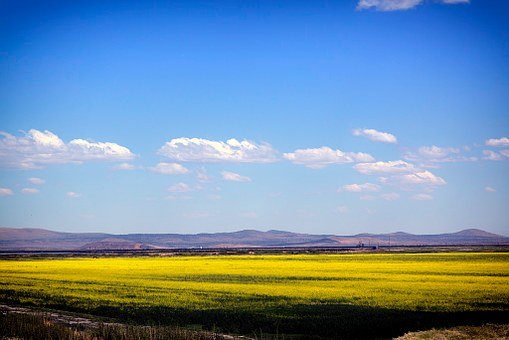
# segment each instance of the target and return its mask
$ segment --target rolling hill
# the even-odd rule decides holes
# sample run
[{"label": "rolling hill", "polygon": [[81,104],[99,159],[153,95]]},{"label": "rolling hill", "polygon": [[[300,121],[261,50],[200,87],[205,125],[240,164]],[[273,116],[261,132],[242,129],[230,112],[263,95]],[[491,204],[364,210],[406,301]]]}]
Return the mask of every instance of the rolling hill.
[{"label": "rolling hill", "polygon": [[372,234],[366,233],[349,236],[329,235],[318,235],[272,230],[267,231],[245,230],[235,232],[188,234],[133,234],[117,235],[101,233],[69,233],[52,231],[44,229],[16,228],[9,228],[1,227],[0,232],[0,250],[24,250],[28,251],[41,250],[94,250],[117,249],[159,249],[192,248],[234,248],[257,247],[341,247],[356,246],[360,244],[385,246],[390,245],[412,246],[423,245],[435,246],[446,245],[509,245],[509,237],[502,236],[477,229],[467,229],[454,233],[426,235],[418,235],[401,232],[382,234]]}]

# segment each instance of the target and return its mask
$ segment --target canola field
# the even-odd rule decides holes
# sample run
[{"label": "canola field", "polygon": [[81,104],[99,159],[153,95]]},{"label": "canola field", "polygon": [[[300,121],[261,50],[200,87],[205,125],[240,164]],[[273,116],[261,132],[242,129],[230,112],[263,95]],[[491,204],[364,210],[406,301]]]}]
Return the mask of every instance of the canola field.
[{"label": "canola field", "polygon": [[199,325],[207,329],[248,334],[309,334],[333,337],[365,337],[402,335],[405,331],[435,327],[490,322],[509,322],[509,253],[423,253],[416,254],[275,255],[221,256],[80,258],[0,260],[0,300],[6,303],[53,308],[116,318],[136,323],[151,324]]}]

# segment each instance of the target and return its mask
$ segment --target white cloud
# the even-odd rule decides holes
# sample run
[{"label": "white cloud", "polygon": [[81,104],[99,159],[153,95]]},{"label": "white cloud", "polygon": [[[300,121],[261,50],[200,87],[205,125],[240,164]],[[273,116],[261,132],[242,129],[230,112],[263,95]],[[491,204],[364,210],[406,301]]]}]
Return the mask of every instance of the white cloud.
[{"label": "white cloud", "polygon": [[359,173],[370,175],[380,173],[402,173],[416,171],[414,165],[401,160],[395,161],[388,161],[386,162],[382,161],[370,163],[360,163],[355,165],[354,167]]},{"label": "white cloud", "polygon": [[501,150],[500,153],[502,155],[509,158],[509,150]]},{"label": "white cloud", "polygon": [[393,201],[399,199],[400,195],[397,193],[385,193],[387,194],[382,194],[381,196],[384,200]]},{"label": "white cloud", "polygon": [[273,149],[271,145],[267,143],[263,143],[257,144],[247,140],[239,141],[235,139],[230,139],[225,142],[221,141],[215,141],[198,138],[185,138],[180,138],[172,139],[159,149],[158,153],[161,155],[177,161],[186,162],[234,162],[257,163],[268,163],[278,161],[278,156],[277,151]]},{"label": "white cloud", "polygon": [[424,171],[417,172],[409,174],[400,175],[399,178],[402,184],[422,184],[436,186],[445,185],[446,182],[443,178],[439,177],[428,171],[424,170]]},{"label": "white cloud", "polygon": [[433,198],[434,197],[428,194],[423,194],[423,193],[421,194],[417,194],[412,196],[413,201],[414,200],[418,200],[423,201],[432,200]]},{"label": "white cloud", "polygon": [[339,214],[344,214],[349,212],[349,208],[346,206],[339,206],[336,208],[336,212],[341,213]]},{"label": "white cloud", "polygon": [[124,162],[125,163],[121,163],[112,167],[115,170],[119,170],[128,171],[138,169],[136,168],[139,168],[134,165],[133,164]]},{"label": "white cloud", "polygon": [[181,182],[169,187],[168,190],[169,192],[178,193],[183,193],[187,192],[192,191],[191,187],[185,183],[183,183]]},{"label": "white cloud", "polygon": [[66,193],[66,196],[70,198],[77,198],[81,197],[81,194],[74,192],[70,191]]},{"label": "white cloud", "polygon": [[501,137],[503,138],[495,139],[489,139],[485,141],[485,143],[487,146],[500,147],[509,147],[509,138],[505,137]]},{"label": "white cloud", "polygon": [[478,161],[477,157],[470,157],[462,156],[460,149],[451,147],[440,147],[434,145],[430,146],[423,146],[418,149],[417,154],[410,152],[405,153],[404,157],[406,160],[423,162],[428,164],[427,168],[428,167],[434,167],[428,163],[431,163],[449,162],[474,161]]},{"label": "white cloud", "polygon": [[[379,11],[389,11],[408,10],[413,8],[424,2],[424,0],[359,0],[356,9],[359,10],[373,9]],[[436,0],[435,2],[452,5],[453,4],[465,4],[470,2],[470,0]]]},{"label": "white cloud", "polygon": [[24,194],[35,194],[39,193],[39,190],[35,188],[24,188],[20,191]]},{"label": "white cloud", "polygon": [[397,138],[393,135],[389,133],[385,132],[381,132],[374,129],[357,129],[353,130],[353,135],[366,137],[371,140],[376,142],[391,143],[397,143]]},{"label": "white cloud", "polygon": [[116,161],[133,159],[136,156],[127,148],[115,143],[105,142],[92,142],[82,139],[73,139],[69,143],[65,143],[56,135],[49,131],[40,131],[35,129],[31,129],[21,137],[17,137],[5,132],[0,132],[0,165],[6,167],[30,169],[39,168],[48,164],[79,163],[87,161]]},{"label": "white cloud", "polygon": [[366,183],[362,184],[353,184],[343,185],[342,189],[349,192],[375,192],[380,190],[380,186],[376,184],[369,183]]},{"label": "white cloud", "polygon": [[134,154],[127,148],[115,143],[105,142],[92,142],[81,139],[75,139],[70,141],[67,145],[70,152],[70,156],[79,162],[90,160],[128,160],[134,158]]},{"label": "white cloud", "polygon": [[44,180],[40,178],[34,177],[32,177],[28,179],[29,182],[36,185],[41,185],[45,183],[45,180]]},{"label": "white cloud", "polygon": [[227,181],[244,182],[251,182],[251,180],[249,177],[245,176],[232,172],[226,171],[222,171],[221,174],[223,179]]},{"label": "white cloud", "polygon": [[11,189],[7,188],[0,188],[0,196],[8,196],[13,195],[13,191]]},{"label": "white cloud", "polygon": [[180,164],[176,163],[170,163],[160,162],[162,163],[158,163],[155,167],[150,168],[151,171],[161,174],[170,175],[174,175],[185,174],[189,172],[189,170]]},{"label": "white cloud", "polygon": [[442,159],[448,156],[452,153],[452,154],[456,154],[459,153],[459,149],[450,147],[440,147],[433,145],[431,146],[424,146],[419,148],[419,154],[427,158],[434,159]]},{"label": "white cloud", "polygon": [[496,189],[493,188],[489,186],[486,186],[485,189],[486,192],[496,192]]},{"label": "white cloud", "polygon": [[483,153],[485,157],[483,157],[483,159],[488,160],[494,161],[498,161],[502,160],[502,156],[498,153],[490,150],[483,150]]},{"label": "white cloud", "polygon": [[324,146],[320,148],[298,149],[291,153],[284,153],[283,157],[288,160],[296,164],[304,165],[313,169],[319,169],[332,164],[342,164],[356,162],[371,162],[375,160],[371,155],[364,153],[344,152],[340,150],[335,150]]},{"label": "white cloud", "polygon": [[360,0],[357,5],[357,10],[374,9],[380,11],[386,11],[407,10],[413,8],[420,4],[423,0]]},{"label": "white cloud", "polygon": [[379,181],[384,184],[392,184],[405,187],[416,185],[422,185],[431,187],[436,186],[445,185],[446,181],[442,178],[435,175],[429,171],[420,169],[416,167],[412,164],[401,160],[394,161],[369,163],[361,163],[354,166],[357,171],[363,174],[369,175],[384,174],[388,174],[388,176],[383,176],[379,178]]}]

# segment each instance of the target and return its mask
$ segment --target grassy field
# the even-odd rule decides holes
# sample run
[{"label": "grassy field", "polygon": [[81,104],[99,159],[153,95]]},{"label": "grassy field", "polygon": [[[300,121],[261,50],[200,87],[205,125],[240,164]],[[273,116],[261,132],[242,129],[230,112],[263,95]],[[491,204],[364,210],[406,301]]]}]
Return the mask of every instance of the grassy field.
[{"label": "grassy field", "polygon": [[147,258],[91,258],[0,260],[0,300],[6,303],[48,307],[116,318],[136,323],[189,325],[197,324],[209,329],[248,334],[312,334],[333,337],[368,337],[401,335],[408,331],[439,327],[490,322],[509,322],[509,253],[430,253],[423,254],[284,255],[262,256],[227,256]]}]

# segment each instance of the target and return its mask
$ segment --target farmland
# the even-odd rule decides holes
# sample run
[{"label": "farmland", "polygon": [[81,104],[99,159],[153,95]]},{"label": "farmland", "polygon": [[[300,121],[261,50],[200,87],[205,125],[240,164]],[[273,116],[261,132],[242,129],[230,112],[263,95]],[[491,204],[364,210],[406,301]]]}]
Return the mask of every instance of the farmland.
[{"label": "farmland", "polygon": [[509,321],[509,253],[458,253],[295,255],[143,257],[24,259],[0,260],[0,300],[5,303],[58,309],[115,318],[129,323],[167,325],[199,325],[204,328],[243,334],[304,334],[331,337],[357,337],[398,336],[408,331],[436,327]]}]

